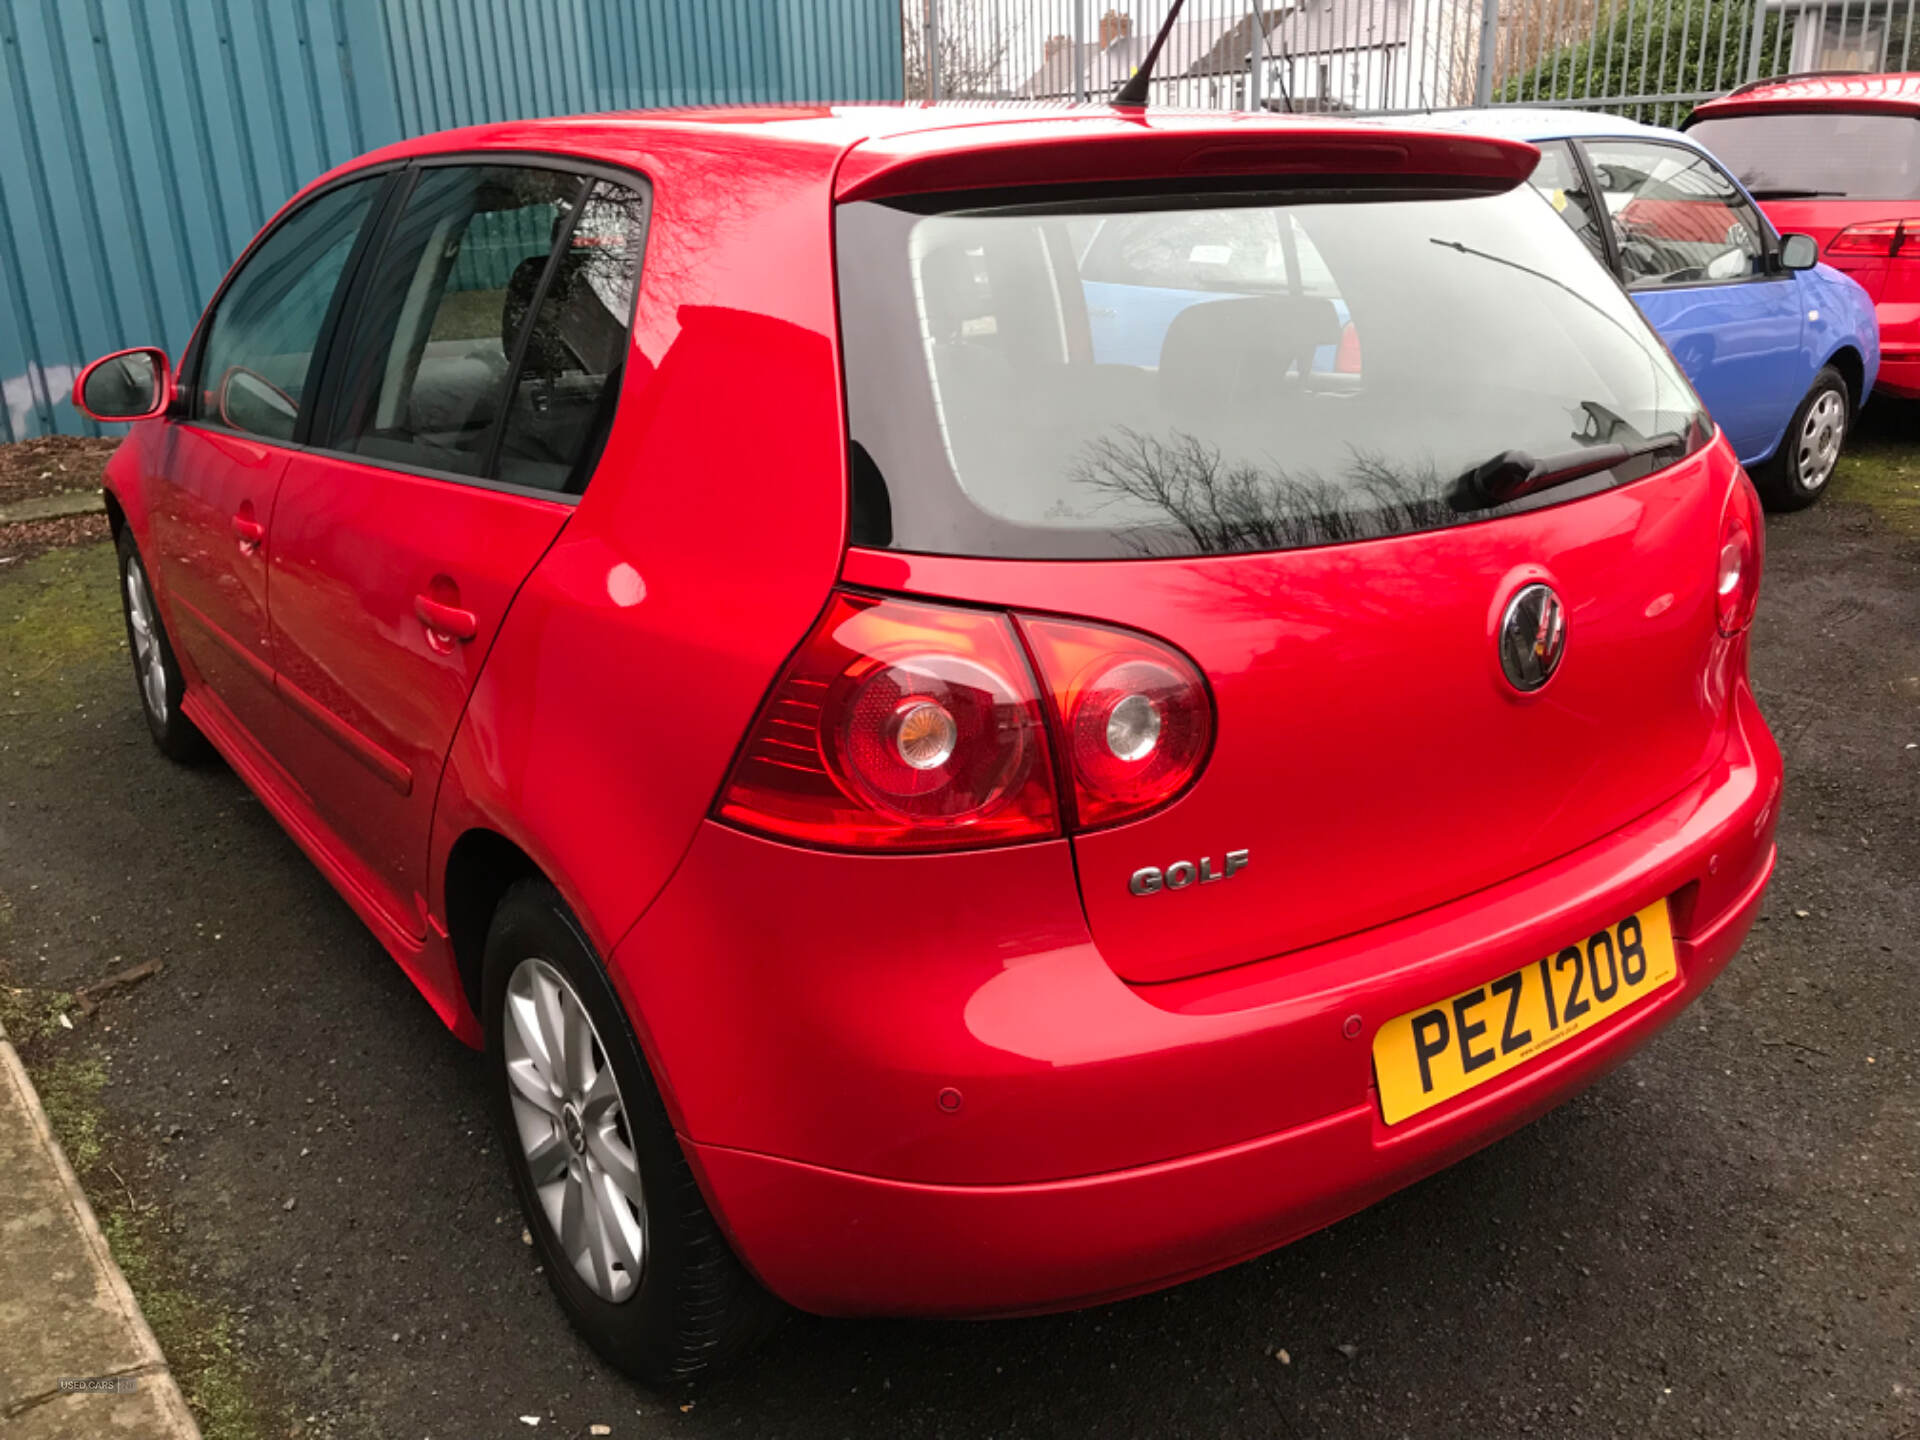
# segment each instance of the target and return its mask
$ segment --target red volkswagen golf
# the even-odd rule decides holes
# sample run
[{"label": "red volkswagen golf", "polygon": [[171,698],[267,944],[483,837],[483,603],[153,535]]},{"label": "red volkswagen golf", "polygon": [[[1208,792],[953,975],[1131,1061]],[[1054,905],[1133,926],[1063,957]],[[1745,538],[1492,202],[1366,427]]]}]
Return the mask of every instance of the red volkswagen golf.
[{"label": "red volkswagen golf", "polygon": [[76,386],[91,414],[138,420],[107,473],[138,694],[160,749],[182,759],[210,744],[256,791],[465,1041],[486,1048],[513,1177],[562,1305],[603,1354],[643,1378],[687,1374],[736,1350],[779,1299],[818,1313],[994,1315],[1084,1304],[1169,1284],[1285,1244],[1483,1146],[1581,1089],[1676,1016],[1731,959],[1769,879],[1782,767],[1746,678],[1763,538],[1756,495],[1658,340],[1561,219],[1525,185],[1537,152],[1506,140],[1249,117],[878,108],[612,116],[476,128],[396,145],[327,175],[289,203],[232,270],[175,370],[157,349],[103,359]]}]

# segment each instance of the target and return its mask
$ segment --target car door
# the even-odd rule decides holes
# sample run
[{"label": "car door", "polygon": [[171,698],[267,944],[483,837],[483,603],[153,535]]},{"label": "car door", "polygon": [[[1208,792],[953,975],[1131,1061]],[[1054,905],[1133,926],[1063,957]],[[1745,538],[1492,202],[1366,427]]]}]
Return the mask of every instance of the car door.
[{"label": "car door", "polygon": [[313,446],[290,460],[275,510],[269,589],[272,638],[283,702],[281,758],[328,824],[362,862],[376,902],[411,933],[423,933],[425,869],[431,814],[442,765],[469,693],[517,589],[568,520],[610,418],[626,341],[644,200],[638,184],[518,162],[422,165],[393,206],[330,363]]},{"label": "car door", "polygon": [[262,744],[277,712],[267,607],[271,525],[277,490],[313,393],[309,373],[388,175],[347,180],[308,200],[263,235],[220,292],[183,368],[188,375],[181,418],[168,424],[151,481],[152,553],[175,638],[196,675],[251,737]]},{"label": "car door", "polygon": [[1751,201],[1712,159],[1684,144],[1634,138],[1584,140],[1579,145],[1603,216],[1618,275],[1680,363],[1743,462],[1756,463],[1770,455],[1810,380],[1800,354],[1803,315],[1796,279],[1776,264],[1772,232]]}]

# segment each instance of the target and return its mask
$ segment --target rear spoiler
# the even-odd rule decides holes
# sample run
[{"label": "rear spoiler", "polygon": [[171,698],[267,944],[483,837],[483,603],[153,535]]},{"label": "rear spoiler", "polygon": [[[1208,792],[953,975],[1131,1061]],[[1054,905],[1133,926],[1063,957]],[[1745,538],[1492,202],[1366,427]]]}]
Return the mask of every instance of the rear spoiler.
[{"label": "rear spoiler", "polygon": [[1394,181],[1472,193],[1509,191],[1532,173],[1540,151],[1523,141],[1434,130],[1381,128],[1260,116],[1208,117],[1151,115],[1143,118],[1098,113],[956,126],[870,138],[851,149],[838,168],[834,199],[843,202],[1010,187],[1075,185],[1139,181],[1255,180],[1269,176],[1292,183],[1311,176]]}]

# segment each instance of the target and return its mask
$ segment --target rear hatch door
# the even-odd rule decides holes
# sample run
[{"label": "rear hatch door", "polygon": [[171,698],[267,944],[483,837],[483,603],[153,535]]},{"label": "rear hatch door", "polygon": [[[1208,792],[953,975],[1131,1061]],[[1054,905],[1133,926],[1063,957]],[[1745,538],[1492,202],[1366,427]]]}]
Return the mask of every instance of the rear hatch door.
[{"label": "rear hatch door", "polygon": [[[960,195],[843,203],[837,224],[856,530],[846,578],[858,583],[1129,626],[1183,649],[1204,673],[1216,706],[1214,748],[1190,790],[1155,811],[1073,838],[1085,910],[1102,955],[1128,981],[1165,981],[1293,951],[1469,894],[1569,852],[1654,807],[1704,770],[1722,739],[1719,698],[1710,691],[1714,561],[1732,461],[1670,357],[1628,299],[1539,195],[1502,186],[1448,189],[1327,181]],[[1551,585],[1567,617],[1563,660],[1544,688],[1524,694],[1505,675],[1498,646],[1507,605],[1531,583]],[[1119,362],[1093,343],[1089,294],[1140,342]],[[1135,871],[1183,865],[1194,883],[1136,894]],[[1332,374],[1320,358],[1337,341],[1343,360]]]}]

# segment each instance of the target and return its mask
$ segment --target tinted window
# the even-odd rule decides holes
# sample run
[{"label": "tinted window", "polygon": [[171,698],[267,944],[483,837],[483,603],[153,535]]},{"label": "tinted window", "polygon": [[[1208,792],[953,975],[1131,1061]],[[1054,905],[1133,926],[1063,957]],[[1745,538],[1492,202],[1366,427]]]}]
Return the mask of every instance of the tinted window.
[{"label": "tinted window", "polygon": [[479,475],[507,394],[509,362],[555,242],[563,235],[585,182],[580,177],[553,170],[488,166],[424,168],[385,241],[345,355],[342,386],[327,446],[425,469]]},{"label": "tinted window", "polygon": [[1702,119],[1689,128],[1689,136],[1707,147],[1739,177],[1756,199],[1834,198],[1901,200],[1920,198],[1920,120],[1904,116],[1823,111],[1803,113],[1778,112]]},{"label": "tinted window", "polygon": [[322,327],[355,240],[386,177],[348,183],[321,195],[287,218],[260,244],[225,291],[206,330],[193,405],[194,417],[278,440],[290,440],[308,395],[309,370]]},{"label": "tinted window", "polygon": [[1729,178],[1708,158],[1686,147],[1645,142],[1602,140],[1583,143],[1599,194],[1613,226],[1623,279],[1630,285],[1683,285],[1757,277],[1767,274],[1764,221]]},{"label": "tinted window", "polygon": [[[1666,461],[1704,440],[1697,401],[1643,318],[1550,209],[1526,191],[1470,198],[1140,197],[1093,213],[1125,241],[1109,240],[1096,281],[1074,257],[1103,254],[1099,239],[1082,249],[1087,202],[927,214],[920,206],[865,202],[839,208],[836,228],[858,542],[953,554],[1055,557],[1212,553],[1282,548],[1419,530],[1503,512],[1483,487],[1487,467],[1520,455],[1559,462],[1597,445],[1649,446]],[[1089,337],[1103,307],[1130,337],[1131,360],[1103,359]],[[1547,494],[1546,504],[1630,477],[1618,466]],[[1195,270],[1215,264],[1209,245],[1228,250],[1221,280]]]},{"label": "tinted window", "polygon": [[582,490],[610,426],[618,394],[644,236],[645,200],[636,190],[604,181],[595,182],[554,268],[524,342],[522,362],[509,400],[497,469],[498,478],[517,484],[575,492]]},{"label": "tinted window", "polygon": [[1599,211],[1567,141],[1541,143],[1541,157],[1531,177],[1531,186],[1542,195],[1582,241],[1596,258],[1607,263]]}]

